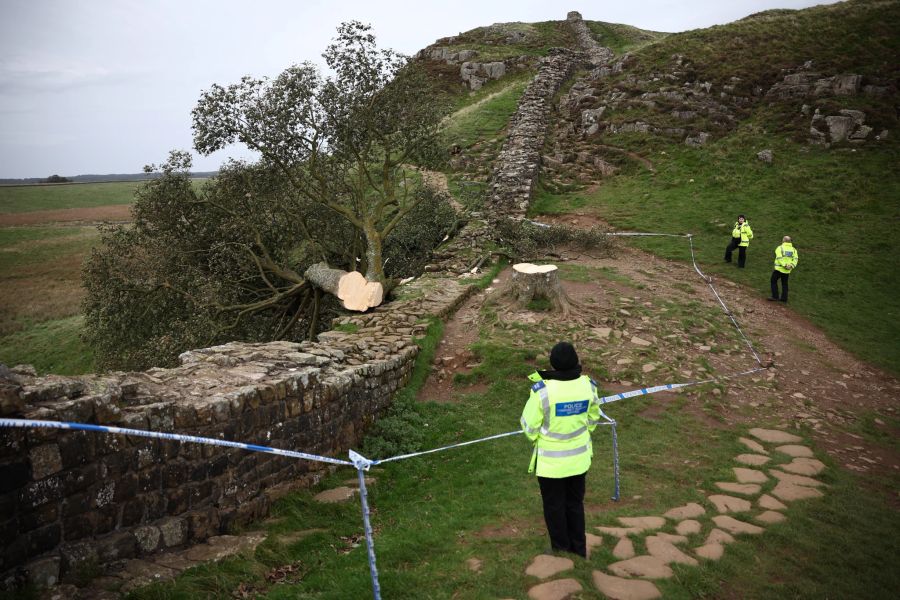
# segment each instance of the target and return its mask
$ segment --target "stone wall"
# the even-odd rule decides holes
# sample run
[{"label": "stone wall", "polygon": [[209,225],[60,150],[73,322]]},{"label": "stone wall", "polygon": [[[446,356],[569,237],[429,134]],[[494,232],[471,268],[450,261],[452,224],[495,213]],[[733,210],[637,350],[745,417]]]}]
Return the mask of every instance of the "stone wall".
[{"label": "stone wall", "polygon": [[541,153],[550,121],[550,113],[553,108],[553,97],[583,59],[581,55],[566,49],[554,48],[540,62],[537,73],[524,92],[516,112],[510,122],[506,141],[498,157],[489,188],[488,210],[492,215],[520,218],[525,216],[539,174]]},{"label": "stone wall", "polygon": [[[367,314],[340,319],[345,328],[320,334],[318,343],[236,343],[184,353],[177,368],[77,377],[35,377],[24,370],[4,373],[4,416],[10,417],[103,424],[240,441],[345,458],[348,449],[358,444],[367,425],[388,406],[394,393],[407,382],[418,351],[413,339],[425,332],[424,316],[447,316],[473,289],[454,280],[427,276],[410,285],[404,294],[412,299],[391,304]],[[2,587],[13,588],[28,580],[46,586],[90,563],[106,564],[197,541],[266,515],[273,500],[293,489],[313,484],[328,470],[323,464],[239,450],[97,433],[42,429],[4,429],[0,431],[0,536],[4,541],[0,562]]]}]

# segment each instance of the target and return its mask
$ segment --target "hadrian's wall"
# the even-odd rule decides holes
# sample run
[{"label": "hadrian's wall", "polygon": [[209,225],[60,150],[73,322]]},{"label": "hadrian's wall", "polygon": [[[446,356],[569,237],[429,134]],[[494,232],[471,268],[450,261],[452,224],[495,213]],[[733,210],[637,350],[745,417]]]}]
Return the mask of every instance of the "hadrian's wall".
[{"label": "hadrian's wall", "polygon": [[540,173],[542,151],[547,136],[554,96],[580,65],[599,68],[613,58],[613,52],[595,41],[579,13],[573,11],[568,14],[567,22],[578,40],[580,52],[559,48],[552,48],[549,54],[540,61],[537,74],[528,85],[510,122],[507,138],[497,160],[490,184],[489,210],[492,214],[515,218],[524,218]]},{"label": "hadrian's wall", "polygon": [[[178,368],[79,377],[39,376],[7,372],[0,380],[3,417],[91,423],[225,439],[346,458],[346,450],[357,445],[367,425],[388,406],[395,391],[406,383],[418,351],[413,339],[424,332],[423,316],[446,316],[474,289],[455,280],[428,276],[411,285],[408,301],[392,303],[371,313],[343,319],[357,328],[352,334],[335,330],[319,335],[319,343],[236,343],[184,353]],[[315,483],[325,472],[322,464],[271,455],[200,445],[96,433],[40,429],[0,429],[0,584],[14,588],[27,579],[45,585],[89,562],[105,564],[199,541],[266,515],[272,501],[290,490]]]}]

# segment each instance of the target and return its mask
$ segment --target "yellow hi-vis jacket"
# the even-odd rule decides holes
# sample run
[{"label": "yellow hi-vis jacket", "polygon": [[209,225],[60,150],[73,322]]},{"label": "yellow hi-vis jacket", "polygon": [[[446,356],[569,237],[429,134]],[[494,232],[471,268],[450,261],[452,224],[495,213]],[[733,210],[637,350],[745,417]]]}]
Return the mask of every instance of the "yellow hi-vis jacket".
[{"label": "yellow hi-vis jacket", "polygon": [[799,257],[797,250],[793,247],[792,243],[786,242],[778,246],[775,250],[775,254],[774,269],[782,273],[789,273],[797,266]]},{"label": "yellow hi-vis jacket", "polygon": [[537,380],[531,388],[531,392],[521,417],[521,425],[527,437],[535,443],[529,473],[535,470],[538,477],[561,478],[583,474],[590,468],[592,454],[591,433],[600,422],[601,410],[596,384],[586,375],[570,381],[543,380],[535,373],[529,379]]},{"label": "yellow hi-vis jacket", "polygon": [[740,238],[739,246],[748,247],[750,241],[753,237],[753,233],[748,221],[745,220],[743,224],[736,222],[732,233],[732,238]]}]

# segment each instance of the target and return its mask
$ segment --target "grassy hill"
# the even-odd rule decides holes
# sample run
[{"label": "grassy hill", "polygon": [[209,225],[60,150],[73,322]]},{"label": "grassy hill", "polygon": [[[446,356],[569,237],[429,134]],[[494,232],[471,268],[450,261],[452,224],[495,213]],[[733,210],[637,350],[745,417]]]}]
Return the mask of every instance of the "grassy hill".
[{"label": "grassy hill", "polygon": [[[900,1],[854,0],[800,11],[778,10],[755,14],[731,24],[670,35],[593,22],[588,24],[599,40],[629,54],[623,72],[595,80],[580,74],[592,94],[579,99],[578,109],[604,108],[602,128],[593,136],[580,133],[579,112],[560,114],[557,135],[563,142],[549,141],[544,152],[558,158],[583,152],[618,166],[618,173],[605,178],[583,165],[543,170],[542,188],[531,208],[534,215],[577,209],[599,216],[616,227],[639,230],[695,233],[700,258],[716,275],[730,278],[766,296],[774,249],[784,235],[792,235],[802,260],[792,278],[791,309],[810,319],[846,348],[893,373],[900,373],[900,285],[890,239],[900,216],[898,93],[900,75]],[[842,110],[861,111],[871,131],[864,142],[811,143],[810,125],[824,129],[825,116],[846,114]],[[747,213],[756,233],[746,271],[719,266],[737,213]],[[856,74],[861,79],[853,93],[780,93],[772,87],[794,74],[813,80]],[[683,248],[677,243],[650,241],[639,245],[669,257],[684,260]],[[481,140],[466,138],[476,158],[493,158],[477,151],[492,138]],[[457,175],[477,178],[478,170],[461,160]],[[771,164],[760,161],[756,154],[765,148],[774,152]],[[451,39],[461,45],[484,28]],[[705,136],[705,141],[688,146],[691,136]],[[641,157],[656,170],[652,172],[633,157]],[[553,43],[570,42],[558,36]],[[813,122],[817,110],[823,119]]]}]

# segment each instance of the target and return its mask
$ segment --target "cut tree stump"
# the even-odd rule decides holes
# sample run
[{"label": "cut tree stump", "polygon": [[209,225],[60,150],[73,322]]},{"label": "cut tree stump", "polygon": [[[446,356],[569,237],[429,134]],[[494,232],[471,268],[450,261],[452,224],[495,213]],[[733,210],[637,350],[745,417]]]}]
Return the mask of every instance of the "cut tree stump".
[{"label": "cut tree stump", "polygon": [[572,303],[560,284],[558,268],[554,265],[537,265],[529,263],[519,263],[512,266],[513,272],[508,293],[520,306],[527,307],[532,300],[543,299],[549,301],[554,311],[568,314]]},{"label": "cut tree stump", "polygon": [[304,274],[308,281],[317,287],[338,297],[345,309],[354,311],[363,312],[382,303],[384,298],[384,289],[381,283],[369,281],[360,273],[355,271],[349,272],[332,268],[325,263],[318,263],[309,267]]}]

